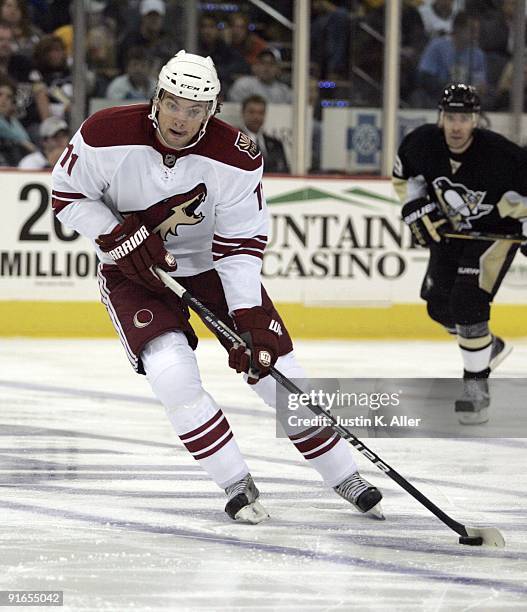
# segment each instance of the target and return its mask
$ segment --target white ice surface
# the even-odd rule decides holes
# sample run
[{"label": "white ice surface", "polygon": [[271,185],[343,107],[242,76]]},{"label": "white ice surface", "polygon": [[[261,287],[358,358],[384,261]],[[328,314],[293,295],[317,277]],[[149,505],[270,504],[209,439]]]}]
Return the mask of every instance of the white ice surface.
[{"label": "white ice surface", "polygon": [[[233,524],[223,512],[225,497],[180,445],[159,405],[153,400],[147,381],[133,373],[117,341],[1,340],[0,348],[0,590],[64,590],[64,610],[479,610],[527,609],[527,440],[470,440],[371,439],[366,442],[452,517],[468,525],[488,524],[503,530],[507,543],[506,549],[475,548],[458,545],[456,535],[359,454],[357,459],[361,473],[384,490],[384,523],[363,516],[318,483],[318,477],[287,440],[276,439],[273,414],[225,364],[225,355],[214,341],[203,341],[197,352],[205,385],[226,412],[273,520],[256,526]],[[459,376],[460,358],[455,343],[296,342],[298,358],[316,377],[415,376]],[[525,377],[527,342],[520,342],[497,374],[501,376]]]}]

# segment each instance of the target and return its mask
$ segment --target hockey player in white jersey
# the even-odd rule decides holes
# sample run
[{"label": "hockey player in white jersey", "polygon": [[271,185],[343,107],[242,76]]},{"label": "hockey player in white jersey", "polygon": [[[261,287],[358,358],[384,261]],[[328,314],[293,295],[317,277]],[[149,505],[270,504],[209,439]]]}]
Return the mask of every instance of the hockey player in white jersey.
[{"label": "hockey player in white jersey", "polygon": [[[262,156],[256,144],[243,133],[215,118],[220,85],[212,59],[180,51],[160,71],[157,88],[151,105],[129,105],[99,111],[85,121],[53,170],[53,208],[60,222],[93,240],[100,262],[98,275],[101,297],[134,369],[146,376],[156,397],[163,403],[172,426],[187,449],[228,497],[226,512],[233,519],[256,523],[269,516],[258,500],[259,494],[224,413],[203,387],[194,353],[198,340],[189,322],[189,311],[173,293],[165,288],[153,271],[154,265],[165,269],[220,318],[246,337],[251,348],[249,357],[244,347],[227,347],[230,367],[243,372],[257,394],[271,406],[275,401],[275,381],[267,374],[274,363],[288,377],[306,377],[295,358],[290,335],[260,282],[261,264],[268,233],[268,213],[261,183],[263,168]],[[296,447],[334,490],[361,511],[376,513],[382,494],[359,475],[349,445],[329,428],[320,427],[290,436]]]}]

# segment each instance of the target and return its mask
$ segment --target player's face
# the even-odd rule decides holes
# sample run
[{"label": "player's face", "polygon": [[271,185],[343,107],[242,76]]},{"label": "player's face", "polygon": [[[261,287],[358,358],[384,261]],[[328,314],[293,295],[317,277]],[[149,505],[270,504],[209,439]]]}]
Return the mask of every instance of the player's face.
[{"label": "player's face", "polygon": [[167,92],[165,92],[159,104],[158,121],[160,134],[168,146],[178,149],[184,147],[191,141],[198,132],[206,118],[208,103],[181,98]]},{"label": "player's face", "polygon": [[443,112],[442,117],[442,123],[447,145],[452,152],[457,153],[462,153],[469,147],[472,141],[472,136],[475,125],[474,116],[472,113],[455,113]]}]

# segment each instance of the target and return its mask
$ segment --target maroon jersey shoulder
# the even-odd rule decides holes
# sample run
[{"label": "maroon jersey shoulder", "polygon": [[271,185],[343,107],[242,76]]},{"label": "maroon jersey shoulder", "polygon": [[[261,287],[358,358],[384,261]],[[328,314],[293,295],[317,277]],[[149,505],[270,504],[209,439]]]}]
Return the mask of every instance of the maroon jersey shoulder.
[{"label": "maroon jersey shoulder", "polygon": [[89,146],[96,147],[125,146],[130,145],[152,145],[152,139],[153,127],[148,115],[151,107],[147,104],[121,106],[100,110],[89,117],[81,127],[81,133],[84,140]]},{"label": "maroon jersey shoulder", "polygon": [[253,141],[244,133],[230,125],[214,117],[210,120],[203,138],[192,152],[240,169],[249,171],[253,171],[259,168],[262,164],[262,156],[257,144]]}]

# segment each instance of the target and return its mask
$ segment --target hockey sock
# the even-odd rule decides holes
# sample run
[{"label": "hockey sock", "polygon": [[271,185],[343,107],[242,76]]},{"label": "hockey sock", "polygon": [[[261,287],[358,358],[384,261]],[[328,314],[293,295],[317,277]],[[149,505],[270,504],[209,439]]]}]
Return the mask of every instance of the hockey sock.
[{"label": "hockey sock", "polygon": [[187,449],[214,481],[223,489],[246,475],[249,470],[241,454],[226,417],[213,399],[202,387],[195,355],[182,332],[171,332],[162,335],[147,344],[141,355],[146,374],[154,393],[164,406],[168,417],[174,429]]},{"label": "hockey sock", "polygon": [[[340,484],[344,479],[357,471],[357,467],[350,447],[347,442],[330,428],[323,425],[299,428],[298,426],[291,427],[288,423],[288,411],[277,410],[277,416],[290,439],[299,451],[310,464],[321,476],[325,484],[330,487]],[[292,352],[277,359],[276,368],[289,378],[307,379],[307,375]],[[251,387],[269,406],[276,408],[276,382],[271,376],[267,376]],[[300,418],[309,420],[316,419],[316,415],[306,408],[301,407],[295,412]]]},{"label": "hockey sock", "polygon": [[457,324],[458,342],[461,352],[464,365],[465,373],[482,374],[478,377],[484,377],[483,372],[488,369],[491,355],[492,343],[492,336],[489,330],[488,321],[478,323],[465,325]]}]

